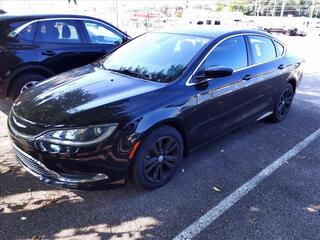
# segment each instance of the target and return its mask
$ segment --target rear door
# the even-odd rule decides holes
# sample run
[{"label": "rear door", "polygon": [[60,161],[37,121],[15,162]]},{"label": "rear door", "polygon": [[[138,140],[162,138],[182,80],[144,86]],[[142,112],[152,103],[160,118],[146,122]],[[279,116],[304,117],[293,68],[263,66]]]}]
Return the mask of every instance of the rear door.
[{"label": "rear door", "polygon": [[37,56],[39,62],[40,62],[50,69],[55,73],[59,73],[91,63],[89,62],[84,53],[85,53],[85,47],[86,47],[84,38],[81,34],[81,32],[77,23],[75,20],[65,19],[56,19],[54,20],[43,20],[39,21],[36,34],[34,43]]},{"label": "rear door", "polygon": [[107,54],[120,45],[125,41],[126,41],[126,37],[121,33],[114,28],[102,22],[97,21],[95,20],[86,19],[82,20],[78,20],[81,26],[87,42],[86,53],[87,58],[91,61],[94,61]]},{"label": "rear door", "polygon": [[287,61],[284,56],[285,48],[278,42],[266,37],[258,35],[248,35],[248,41],[251,49],[252,55],[252,59],[257,75],[256,81],[264,92],[267,98],[271,112],[273,110],[274,102],[274,97],[282,90],[287,78],[288,78],[290,73],[288,70]]}]

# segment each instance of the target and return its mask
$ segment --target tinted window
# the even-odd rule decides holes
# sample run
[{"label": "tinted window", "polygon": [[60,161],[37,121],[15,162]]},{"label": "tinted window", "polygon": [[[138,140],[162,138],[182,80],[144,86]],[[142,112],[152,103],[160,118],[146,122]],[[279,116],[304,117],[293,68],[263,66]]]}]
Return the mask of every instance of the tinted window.
[{"label": "tinted window", "polygon": [[33,41],[35,30],[36,32],[37,23],[32,23],[34,24],[31,24],[26,27],[21,31],[19,33],[16,37],[20,40],[22,40]]},{"label": "tinted window", "polygon": [[236,70],[247,66],[247,54],[245,42],[243,36],[236,36],[238,37],[233,37],[228,39],[224,41],[220,44],[212,51],[208,57],[205,62],[205,68],[211,67],[214,66],[223,66],[231,68],[234,70]]},{"label": "tinted window", "polygon": [[84,21],[84,24],[89,36],[90,42],[96,44],[121,44],[123,40],[122,37],[109,30],[106,26],[100,23],[89,21]]},{"label": "tinted window", "polygon": [[127,43],[105,58],[103,64],[106,69],[116,72],[141,78],[152,81],[163,82],[169,82],[174,80],[182,74],[188,64],[195,56],[210,40],[210,39],[203,37],[179,34],[159,33],[147,33]]},{"label": "tinted window", "polygon": [[39,22],[39,24],[37,32],[36,40],[40,42],[53,43],[79,43],[81,42],[75,21],[71,20],[52,20],[48,21],[43,21]]},{"label": "tinted window", "polygon": [[271,60],[275,58],[276,58],[276,54],[275,47],[271,39],[265,38],[266,37],[254,36],[249,36],[249,40],[253,54],[254,61],[255,63],[259,63]]},{"label": "tinted window", "polygon": [[284,52],[284,48],[281,44],[276,41],[274,41],[275,46],[276,48],[276,52],[278,57],[281,56]]},{"label": "tinted window", "polygon": [[16,22],[14,21],[10,22],[2,21],[4,22],[0,22],[0,33],[2,41],[6,41],[3,39],[8,38],[12,39],[11,40],[11,41],[24,40],[29,41],[33,41],[34,35],[36,29],[37,23],[34,23],[29,25],[23,29],[19,28],[21,27],[25,24],[29,22],[25,21],[20,21]]}]

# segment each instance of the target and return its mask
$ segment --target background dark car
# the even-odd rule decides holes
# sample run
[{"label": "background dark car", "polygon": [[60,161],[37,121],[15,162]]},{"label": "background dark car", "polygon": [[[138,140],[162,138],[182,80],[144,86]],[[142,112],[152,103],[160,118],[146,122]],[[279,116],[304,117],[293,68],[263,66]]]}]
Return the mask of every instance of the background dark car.
[{"label": "background dark car", "polygon": [[265,31],[269,33],[280,33],[285,34],[289,31],[284,27],[270,27],[268,28],[264,28],[264,32]]},{"label": "background dark car", "polygon": [[7,13],[3,10],[1,9],[0,9],[0,15],[5,14]]},{"label": "background dark car", "polygon": [[77,15],[48,15],[26,16],[11,16],[6,14],[0,17],[0,98],[9,97],[15,98],[22,92],[47,78],[62,72],[85,65],[94,61],[113,50],[113,49],[130,39],[128,35],[110,24],[102,20],[90,17]]}]

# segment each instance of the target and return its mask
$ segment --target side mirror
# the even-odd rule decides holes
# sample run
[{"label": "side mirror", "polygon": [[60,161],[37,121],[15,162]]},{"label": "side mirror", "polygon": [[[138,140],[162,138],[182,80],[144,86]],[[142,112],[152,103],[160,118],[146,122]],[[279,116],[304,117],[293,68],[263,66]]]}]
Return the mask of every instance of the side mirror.
[{"label": "side mirror", "polygon": [[212,67],[206,68],[204,72],[205,78],[219,78],[224,77],[231,76],[233,72],[233,69],[222,66],[214,66]]}]

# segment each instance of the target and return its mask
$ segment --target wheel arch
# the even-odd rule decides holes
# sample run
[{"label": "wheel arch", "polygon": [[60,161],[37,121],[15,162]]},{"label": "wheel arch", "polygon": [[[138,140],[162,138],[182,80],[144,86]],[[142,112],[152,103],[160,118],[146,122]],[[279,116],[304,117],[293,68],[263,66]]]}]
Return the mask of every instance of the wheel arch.
[{"label": "wheel arch", "polygon": [[22,66],[15,70],[10,74],[8,87],[7,88],[6,96],[10,96],[11,92],[12,92],[12,88],[17,78],[18,77],[24,74],[33,73],[39,74],[44,76],[48,78],[55,75],[51,70],[41,65],[37,64],[28,64],[30,65],[26,65]]},{"label": "wheel arch", "polygon": [[156,123],[150,127],[143,133],[141,137],[143,139],[154,130],[162,126],[169,126],[175,128],[180,134],[182,138],[184,147],[183,154],[184,157],[186,157],[189,155],[190,149],[188,137],[186,130],[181,122],[177,119],[171,118],[173,119],[165,119],[161,121]]},{"label": "wheel arch", "polygon": [[297,80],[294,78],[290,78],[288,81],[289,84],[291,84],[294,90],[295,93],[297,86]]}]

